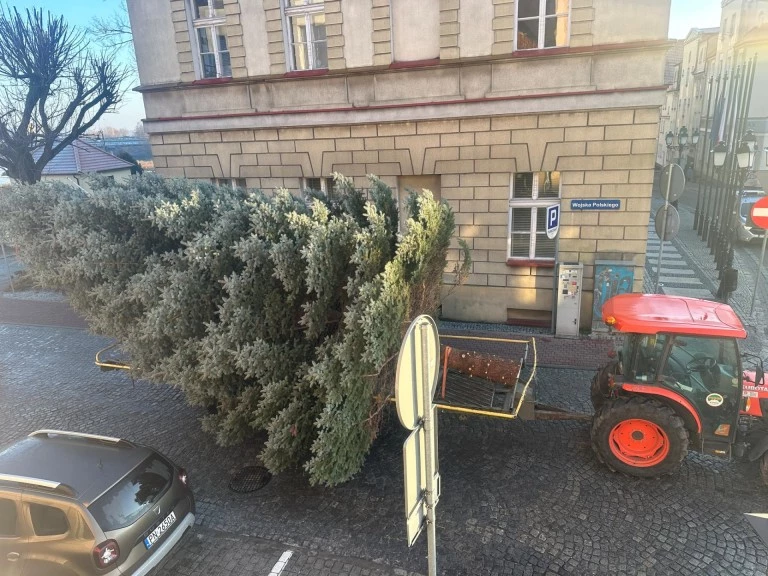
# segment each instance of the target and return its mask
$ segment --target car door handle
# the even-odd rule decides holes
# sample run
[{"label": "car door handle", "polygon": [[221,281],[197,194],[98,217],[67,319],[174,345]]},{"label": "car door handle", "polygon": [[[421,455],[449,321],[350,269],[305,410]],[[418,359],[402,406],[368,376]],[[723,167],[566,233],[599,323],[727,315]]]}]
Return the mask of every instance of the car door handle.
[{"label": "car door handle", "polygon": [[20,557],[20,554],[17,552],[11,552],[7,554],[7,559],[9,562],[13,562],[17,561]]}]

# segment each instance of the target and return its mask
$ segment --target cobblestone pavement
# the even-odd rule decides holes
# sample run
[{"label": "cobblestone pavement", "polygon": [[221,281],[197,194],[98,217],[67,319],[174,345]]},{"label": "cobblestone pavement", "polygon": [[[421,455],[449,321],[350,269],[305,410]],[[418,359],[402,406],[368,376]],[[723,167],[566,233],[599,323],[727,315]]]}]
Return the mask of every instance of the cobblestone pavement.
[{"label": "cobblestone pavement", "polygon": [[[597,462],[591,451],[587,422],[511,422],[440,414],[440,470],[444,484],[437,514],[439,566],[443,575],[560,574],[590,574],[699,575],[703,574],[766,575],[768,551],[742,516],[744,512],[768,510],[768,492],[760,486],[755,466],[729,463],[691,454],[678,475],[648,482],[611,473]],[[188,469],[198,503],[197,525],[157,573],[171,575],[268,575],[286,551],[293,551],[283,575],[348,574],[392,575],[426,572],[424,537],[410,550],[405,543],[402,491],[402,443],[406,435],[392,414],[358,478],[333,489],[310,487],[299,472],[280,475],[258,492],[237,495],[227,489],[229,473],[256,462],[259,446],[255,441],[243,447],[219,448],[199,427],[200,412],[186,405],[180,393],[170,387],[132,380],[123,372],[102,373],[92,364],[95,352],[109,343],[79,329],[0,324],[0,444],[7,444],[40,427],[62,428],[116,435],[155,446]],[[541,368],[536,392],[539,400],[588,411],[588,370]]]}]

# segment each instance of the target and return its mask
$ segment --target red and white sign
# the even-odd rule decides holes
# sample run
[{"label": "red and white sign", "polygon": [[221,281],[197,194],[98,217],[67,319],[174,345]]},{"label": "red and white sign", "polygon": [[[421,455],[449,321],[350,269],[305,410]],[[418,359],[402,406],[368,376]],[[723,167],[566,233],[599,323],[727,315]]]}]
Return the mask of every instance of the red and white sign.
[{"label": "red and white sign", "polygon": [[751,215],[752,220],[756,226],[764,229],[768,229],[768,197],[764,197],[757,201],[752,208]]}]

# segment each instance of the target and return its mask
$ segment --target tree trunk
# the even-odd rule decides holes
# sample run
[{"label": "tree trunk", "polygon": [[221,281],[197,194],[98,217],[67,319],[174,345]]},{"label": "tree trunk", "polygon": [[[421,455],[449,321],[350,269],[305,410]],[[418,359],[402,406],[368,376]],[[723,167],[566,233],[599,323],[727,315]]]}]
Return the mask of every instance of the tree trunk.
[{"label": "tree trunk", "polygon": [[[448,358],[448,368],[468,376],[481,378],[510,387],[514,386],[518,379],[520,368],[519,362],[490,355],[484,355],[480,353],[451,348]],[[444,363],[447,346],[441,346],[441,367]]]},{"label": "tree trunk", "polygon": [[22,152],[17,157],[12,167],[7,170],[8,177],[23,184],[34,184],[41,180],[42,170],[37,168],[33,157],[30,153]]}]

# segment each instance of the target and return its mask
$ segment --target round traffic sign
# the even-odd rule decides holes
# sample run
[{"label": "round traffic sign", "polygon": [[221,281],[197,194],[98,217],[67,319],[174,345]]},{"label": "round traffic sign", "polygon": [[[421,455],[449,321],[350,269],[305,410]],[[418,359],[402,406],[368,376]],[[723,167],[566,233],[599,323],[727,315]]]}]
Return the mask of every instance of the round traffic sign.
[{"label": "round traffic sign", "polygon": [[[660,207],[656,214],[654,223],[657,236],[663,241],[670,241],[677,237],[680,227],[680,218],[679,213],[675,207],[670,204]],[[666,227],[664,231],[664,236],[662,239],[662,228],[664,225],[665,214],[666,216]]]},{"label": "round traffic sign", "polygon": [[754,203],[751,213],[751,218],[755,225],[764,229],[768,229],[768,197],[764,197]]},{"label": "round traffic sign", "polygon": [[[396,374],[395,390],[397,413],[402,425],[407,429],[414,430],[419,427],[426,410],[430,408],[431,400],[434,396],[437,382],[440,347],[438,330],[435,322],[429,315],[421,315],[414,319],[407,331],[399,352]],[[429,383],[430,394],[425,405],[423,389],[425,380]]]},{"label": "round traffic sign", "polygon": [[670,163],[665,166],[662,171],[659,180],[661,197],[666,199],[667,189],[669,186],[669,193],[668,202],[676,202],[683,194],[685,186],[685,177],[683,169],[679,165],[674,163]]}]

